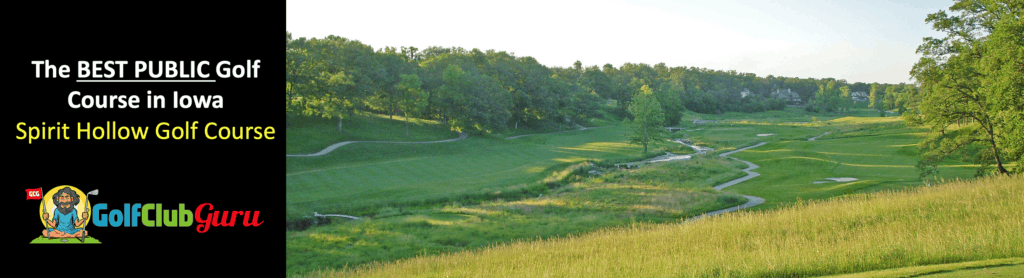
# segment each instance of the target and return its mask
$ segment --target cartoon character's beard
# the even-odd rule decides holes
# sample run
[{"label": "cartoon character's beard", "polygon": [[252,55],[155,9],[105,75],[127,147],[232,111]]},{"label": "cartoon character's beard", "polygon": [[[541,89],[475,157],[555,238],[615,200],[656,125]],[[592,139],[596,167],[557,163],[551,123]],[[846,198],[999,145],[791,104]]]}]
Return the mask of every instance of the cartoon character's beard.
[{"label": "cartoon character's beard", "polygon": [[[66,202],[62,203],[56,203],[58,210],[63,214],[67,214],[71,212],[75,207],[71,202]],[[68,205],[66,208],[64,206],[65,204]]]}]

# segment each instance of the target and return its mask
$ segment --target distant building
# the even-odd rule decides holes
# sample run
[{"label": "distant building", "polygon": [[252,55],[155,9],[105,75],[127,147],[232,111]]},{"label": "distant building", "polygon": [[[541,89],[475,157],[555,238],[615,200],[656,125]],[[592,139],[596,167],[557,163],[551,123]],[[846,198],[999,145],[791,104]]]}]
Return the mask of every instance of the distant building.
[{"label": "distant building", "polygon": [[802,101],[799,95],[795,92],[788,88],[786,89],[779,89],[771,93],[771,97],[779,98],[785,100],[789,104],[802,104]]},{"label": "distant building", "polygon": [[742,98],[744,98],[750,95],[752,93],[746,88],[744,88],[743,91],[740,92]]},{"label": "distant building", "polygon": [[857,92],[852,92],[851,94],[851,98],[855,101],[861,102],[868,101],[869,99],[869,95],[867,92],[859,91]]}]

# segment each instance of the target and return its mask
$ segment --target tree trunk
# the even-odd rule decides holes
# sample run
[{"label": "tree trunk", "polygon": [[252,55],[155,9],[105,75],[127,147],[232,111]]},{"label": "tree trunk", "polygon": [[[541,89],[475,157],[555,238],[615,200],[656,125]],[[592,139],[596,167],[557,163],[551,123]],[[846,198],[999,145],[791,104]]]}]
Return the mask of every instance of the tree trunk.
[{"label": "tree trunk", "polygon": [[1003,167],[1001,159],[999,155],[998,150],[996,143],[994,139],[994,130],[990,121],[986,130],[989,136],[989,142],[992,148],[994,157],[996,161],[997,167],[998,172],[1002,174],[1008,174],[1008,171]]},{"label": "tree trunk", "polygon": [[408,116],[408,113],[405,113],[405,118],[406,122],[405,126],[406,136],[408,139],[409,135],[409,122],[410,120]]},{"label": "tree trunk", "polygon": [[644,134],[643,141],[644,149],[644,153],[645,155],[648,151],[648,144],[649,142],[647,134],[647,128],[648,127],[644,126]]},{"label": "tree trunk", "polygon": [[994,155],[996,161],[997,167],[997,171],[1002,174],[1008,174],[1008,172],[1003,166],[994,141],[991,142],[991,143],[993,151],[995,152]]},{"label": "tree trunk", "polygon": [[343,132],[343,119],[340,115],[339,118],[339,122],[338,124],[339,132]]}]

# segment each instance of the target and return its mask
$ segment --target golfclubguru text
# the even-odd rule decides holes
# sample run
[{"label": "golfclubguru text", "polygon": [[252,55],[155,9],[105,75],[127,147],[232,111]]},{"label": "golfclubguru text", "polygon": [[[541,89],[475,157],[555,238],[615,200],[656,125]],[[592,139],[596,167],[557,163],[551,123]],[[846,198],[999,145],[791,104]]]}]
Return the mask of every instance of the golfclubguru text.
[{"label": "golfclubguru text", "polygon": [[198,223],[196,231],[200,233],[205,233],[212,227],[234,227],[238,219],[242,227],[256,227],[262,224],[262,221],[258,221],[259,211],[216,211],[211,203],[204,203],[195,208],[195,215],[191,210],[185,209],[185,204],[179,203],[176,209],[164,209],[163,204],[159,203],[139,204],[132,204],[124,203],[123,210],[115,209],[108,209],[107,203],[100,203],[93,206],[92,211],[94,215],[91,222],[98,227],[136,227],[140,224],[147,227],[191,227],[194,221]]}]

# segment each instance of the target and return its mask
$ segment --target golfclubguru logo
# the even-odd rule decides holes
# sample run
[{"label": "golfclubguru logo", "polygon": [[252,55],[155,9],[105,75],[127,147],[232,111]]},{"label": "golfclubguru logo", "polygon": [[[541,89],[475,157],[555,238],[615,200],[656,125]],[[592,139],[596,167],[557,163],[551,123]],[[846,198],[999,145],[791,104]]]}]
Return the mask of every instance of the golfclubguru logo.
[{"label": "golfclubguru logo", "polygon": [[99,243],[85,228],[90,221],[96,227],[184,227],[196,226],[195,232],[206,233],[213,227],[257,227],[264,223],[259,220],[260,211],[215,210],[213,203],[203,203],[189,210],[184,202],[165,207],[163,203],[125,203],[121,206],[110,206],[106,203],[91,204],[88,199],[89,195],[98,196],[99,190],[92,190],[87,193],[70,185],[63,185],[51,189],[44,195],[41,187],[26,189],[26,200],[41,200],[38,212],[44,228],[42,235],[31,242],[32,244],[45,243]]},{"label": "golfclubguru logo", "polygon": [[132,204],[126,203],[118,207],[124,210],[109,207],[106,203],[100,203],[93,206],[92,211],[96,213],[96,217],[92,218],[93,225],[99,227],[137,227],[141,225],[147,227],[190,227],[197,222],[196,231],[200,233],[206,233],[212,227],[234,227],[238,225],[244,227],[259,227],[264,221],[258,221],[260,211],[216,211],[212,203],[203,203],[195,208],[195,213],[191,210],[187,209],[184,203],[177,204],[176,209],[166,209],[162,203]]},{"label": "golfclubguru logo", "polygon": [[31,242],[33,244],[62,243],[101,243],[90,236],[85,228],[90,218],[88,195],[98,195],[98,189],[86,193],[72,186],[63,185],[54,188],[42,195],[42,188],[26,189],[27,200],[41,200],[38,212],[44,228],[42,235]]}]

